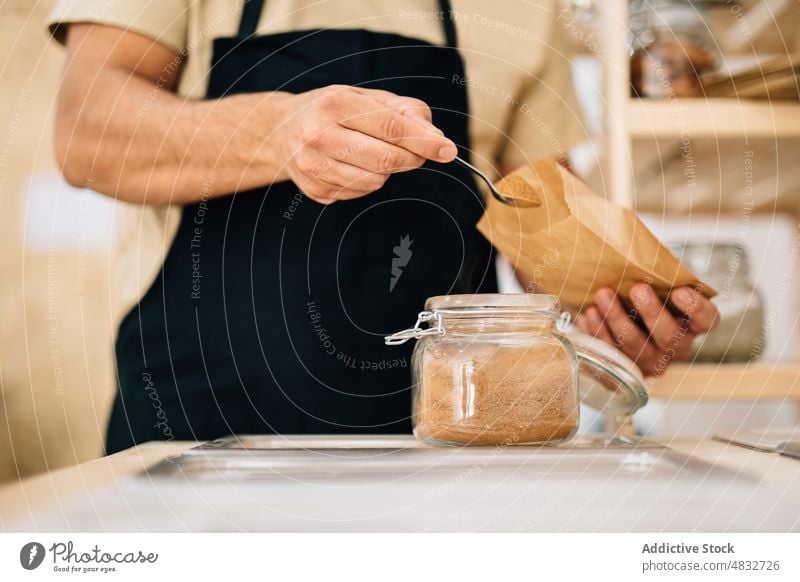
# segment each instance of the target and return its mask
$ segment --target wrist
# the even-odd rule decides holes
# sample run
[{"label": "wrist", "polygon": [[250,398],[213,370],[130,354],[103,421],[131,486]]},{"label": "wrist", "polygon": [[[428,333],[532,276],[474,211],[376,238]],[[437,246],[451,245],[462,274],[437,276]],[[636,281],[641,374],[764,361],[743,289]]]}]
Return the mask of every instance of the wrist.
[{"label": "wrist", "polygon": [[262,128],[261,132],[257,130],[259,142],[258,151],[258,165],[265,170],[268,179],[266,183],[274,183],[289,180],[288,163],[292,155],[291,147],[289,143],[289,135],[292,116],[296,110],[297,95],[285,92],[272,92],[264,95],[258,104],[256,114],[256,128]]},{"label": "wrist", "polygon": [[237,188],[257,187],[289,179],[286,173],[285,135],[284,126],[292,94],[280,92],[265,92],[263,93],[231,96],[225,99],[229,105],[224,109],[230,128],[231,136],[221,145],[225,152],[225,157],[233,162],[233,168],[241,168]]}]

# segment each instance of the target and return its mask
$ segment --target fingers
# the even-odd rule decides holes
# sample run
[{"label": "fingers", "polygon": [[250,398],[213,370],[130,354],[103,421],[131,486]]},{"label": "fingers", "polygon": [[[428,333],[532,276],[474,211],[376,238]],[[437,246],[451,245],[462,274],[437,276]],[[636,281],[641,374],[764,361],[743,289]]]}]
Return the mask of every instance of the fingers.
[{"label": "fingers", "polygon": [[697,334],[710,330],[717,324],[719,316],[715,306],[699,292],[689,287],[677,288],[670,293],[670,301],[686,315],[676,318],[665,306],[651,286],[646,284],[636,284],[631,290],[629,295],[635,310],[647,328],[647,333],[637,326],[631,313],[627,312],[622,303],[611,289],[599,289],[595,295],[596,307],[589,307],[585,312],[586,326],[590,333],[612,344],[634,360],[646,375],[659,375],[672,360],[684,360],[690,355],[692,343]]},{"label": "fingers", "polygon": [[311,187],[312,194],[305,192],[317,201],[328,203],[332,201],[352,199],[366,195],[382,188],[390,174],[381,174],[370,172],[358,167],[338,161],[328,159],[321,162],[314,171],[309,173],[318,184],[316,188]]},{"label": "fingers", "polygon": [[389,175],[369,172],[355,166],[325,157],[318,153],[312,154],[305,152],[298,155],[303,161],[300,166],[307,169],[292,178],[302,192],[315,201],[326,204],[339,200],[345,200],[364,196],[383,187]]},{"label": "fingers", "polygon": [[611,343],[636,362],[645,374],[651,375],[658,372],[659,353],[653,344],[649,342],[647,337],[626,311],[614,292],[610,289],[605,288],[597,291],[595,295],[596,306],[610,333],[612,341]]},{"label": "fingers", "polygon": [[599,311],[596,307],[588,307],[585,313],[584,322],[587,333],[600,339],[612,345],[616,345],[608,330]]},{"label": "fingers", "polygon": [[591,335],[592,333],[587,324],[587,320],[585,312],[583,313],[579,313],[573,317],[573,323],[576,328],[582,333]]},{"label": "fingers", "polygon": [[373,192],[382,188],[390,174],[382,174],[370,172],[356,166],[341,162],[335,161],[329,164],[327,170],[318,176],[328,183],[345,188],[366,193]]},{"label": "fingers", "polygon": [[672,348],[680,352],[680,356],[688,355],[686,348],[686,342],[682,340],[686,335],[686,330],[682,328],[679,322],[668,310],[650,285],[642,283],[633,286],[629,295],[634,307],[647,327],[650,333],[650,340],[662,351]]},{"label": "fingers", "polygon": [[423,158],[444,163],[452,161],[458,153],[455,144],[444,136],[431,123],[427,128],[417,119],[413,119],[371,97],[356,94],[353,98],[340,105],[340,124],[345,127],[357,131],[402,148]]},{"label": "fingers", "polygon": [[408,171],[418,168],[425,162],[423,158],[397,146],[384,142],[370,136],[338,126],[334,126],[307,143],[312,159],[308,160],[298,160],[298,164],[302,165],[306,162],[311,170],[321,160],[330,159],[351,165],[372,173],[385,174]]},{"label": "fingers", "polygon": [[712,302],[695,289],[691,287],[684,286],[674,289],[670,294],[670,299],[676,307],[682,311],[686,316],[688,328],[692,333],[697,334],[709,331],[715,327],[719,321],[719,314],[717,309]]},{"label": "fingers", "polygon": [[430,108],[424,101],[410,97],[400,96],[389,91],[370,89],[369,90],[357,88],[358,91],[374,98],[388,107],[396,110],[402,114],[420,122],[423,127],[430,128],[442,135],[444,133],[436,127],[432,125],[432,113]]},{"label": "fingers", "polygon": [[362,197],[369,193],[368,191],[352,189],[328,182],[321,178],[314,178],[304,175],[300,175],[293,179],[301,192],[311,199],[321,204],[327,205],[340,200],[347,200]]},{"label": "fingers", "polygon": [[386,91],[335,85],[299,94],[297,112],[282,134],[281,151],[287,154],[287,174],[307,196],[322,203],[363,196],[382,188],[390,174],[416,169],[429,160],[449,163],[457,154],[457,148],[432,122],[431,110],[423,101],[396,95]]}]

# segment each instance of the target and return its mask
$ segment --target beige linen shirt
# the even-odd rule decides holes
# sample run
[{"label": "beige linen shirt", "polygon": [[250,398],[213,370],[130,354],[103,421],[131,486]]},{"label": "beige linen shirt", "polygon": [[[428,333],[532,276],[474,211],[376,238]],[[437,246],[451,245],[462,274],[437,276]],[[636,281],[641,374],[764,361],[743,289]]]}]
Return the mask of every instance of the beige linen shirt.
[{"label": "beige linen shirt", "polygon": [[[565,53],[565,31],[558,22],[558,0],[508,0],[489,2],[482,0],[452,0],[452,7],[467,78],[452,80],[467,86],[470,106],[470,133],[474,161],[485,168],[519,165],[539,157],[564,155],[572,146],[588,139],[574,92],[569,55]],[[93,22],[121,27],[152,38],[186,56],[177,92],[188,99],[203,99],[208,85],[213,38],[236,35],[242,8],[243,0],[59,0],[47,23],[55,38],[63,43],[68,23]],[[316,28],[358,28],[404,35],[437,44],[444,43],[439,3],[435,0],[265,0],[258,33],[265,34]],[[116,223],[119,245],[114,251],[114,280],[111,287],[118,318],[128,311],[151,285],[176,232],[180,219],[180,207],[156,208],[120,203]]]}]

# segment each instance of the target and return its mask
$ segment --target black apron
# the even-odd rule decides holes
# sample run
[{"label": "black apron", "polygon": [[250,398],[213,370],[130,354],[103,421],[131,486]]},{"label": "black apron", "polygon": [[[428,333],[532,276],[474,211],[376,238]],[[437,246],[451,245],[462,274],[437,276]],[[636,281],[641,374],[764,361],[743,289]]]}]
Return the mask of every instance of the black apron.
[{"label": "black apron", "polygon": [[[483,210],[483,200],[472,175],[455,164],[428,163],[418,170],[392,175],[381,190],[359,199],[324,206],[304,197],[290,181],[185,206],[177,235],[153,285],[121,324],[116,345],[119,388],[108,431],[107,453],[155,439],[210,439],[233,433],[410,433],[411,345],[385,347],[383,336],[408,326],[429,296],[453,293],[492,292],[496,287],[492,248],[474,227]],[[380,89],[424,100],[433,110],[433,122],[469,156],[468,107],[463,63],[458,52],[449,1],[441,0],[446,46],[439,46],[399,35],[347,29],[306,30],[255,37],[262,0],[246,1],[237,37],[215,39],[208,99],[221,98],[231,94],[279,90],[298,93],[334,84]]]}]

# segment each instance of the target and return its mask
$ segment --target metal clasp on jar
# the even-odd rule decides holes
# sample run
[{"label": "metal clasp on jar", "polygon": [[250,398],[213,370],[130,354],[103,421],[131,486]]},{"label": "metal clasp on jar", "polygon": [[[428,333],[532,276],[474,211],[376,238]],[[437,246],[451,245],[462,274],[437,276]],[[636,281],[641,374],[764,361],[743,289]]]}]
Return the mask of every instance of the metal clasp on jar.
[{"label": "metal clasp on jar", "polygon": [[[441,315],[437,312],[423,311],[418,314],[418,317],[414,327],[400,331],[385,337],[385,345],[398,345],[403,344],[412,339],[418,339],[427,336],[444,335],[445,331],[442,324],[442,320]],[[429,322],[435,319],[436,325],[426,328],[422,328],[421,324]]]},{"label": "metal clasp on jar", "polygon": [[565,311],[561,313],[556,322],[556,329],[563,334],[567,334],[574,329],[571,314]]}]

